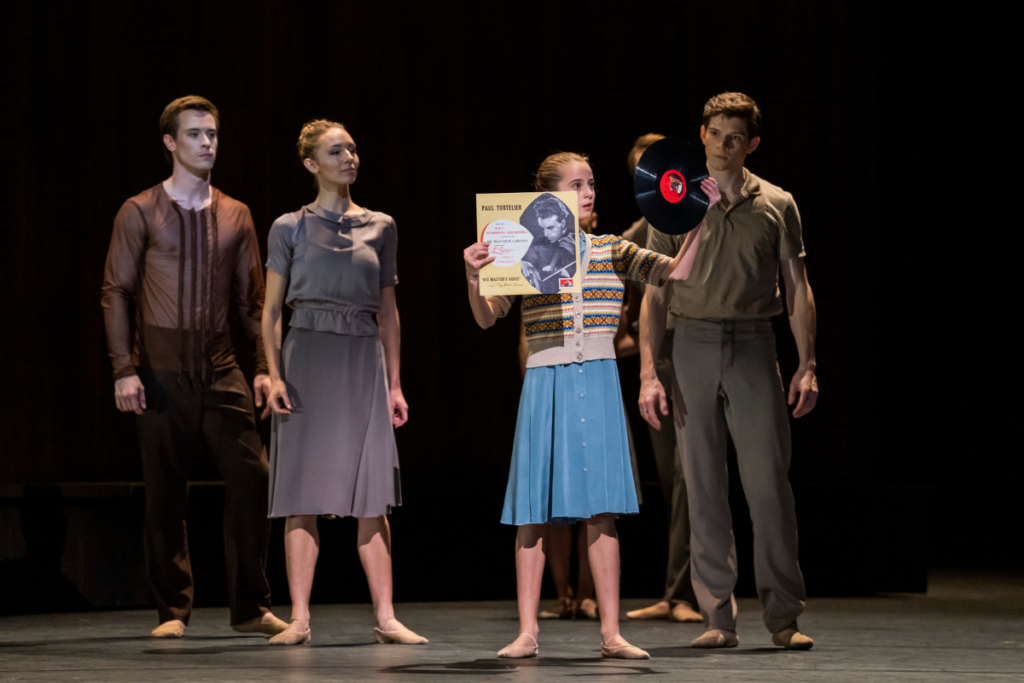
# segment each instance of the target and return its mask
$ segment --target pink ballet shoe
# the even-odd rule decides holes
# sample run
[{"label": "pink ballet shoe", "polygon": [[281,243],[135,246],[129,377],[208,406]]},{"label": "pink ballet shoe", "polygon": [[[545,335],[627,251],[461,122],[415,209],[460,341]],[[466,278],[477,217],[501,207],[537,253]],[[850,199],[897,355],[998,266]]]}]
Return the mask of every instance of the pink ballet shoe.
[{"label": "pink ballet shoe", "polygon": [[684,623],[698,623],[703,621],[703,617],[686,602],[681,602],[673,607],[669,613],[669,620],[673,622]]},{"label": "pink ballet shoe", "polygon": [[649,653],[628,643],[620,636],[615,636],[619,643],[610,647],[602,640],[601,647],[601,651],[602,657],[609,658],[614,658],[640,660],[650,659]]},{"label": "pink ballet shoe", "polygon": [[239,624],[232,625],[233,630],[240,633],[257,633],[272,636],[278,635],[288,629],[288,624],[282,620],[277,618],[270,614],[270,619],[265,621],[260,616]]},{"label": "pink ballet shoe", "polygon": [[813,647],[814,643],[813,639],[801,633],[798,629],[796,622],[793,622],[790,626],[779,632],[772,634],[772,640],[774,644],[788,650],[809,650]]},{"label": "pink ballet shoe", "polygon": [[574,617],[574,600],[570,597],[561,597],[556,600],[551,609],[539,611],[538,618],[543,619],[568,619]]},{"label": "pink ballet shoe", "polygon": [[180,620],[170,620],[161,624],[151,632],[151,636],[155,638],[179,638],[183,637],[185,629],[185,624]]},{"label": "pink ballet shoe", "polygon": [[[535,637],[528,633],[522,633],[513,643],[499,651],[496,655],[500,658],[525,658],[536,657],[539,653],[539,647],[538,642]],[[532,646],[525,644],[519,644],[519,642],[524,636],[532,642]]]},{"label": "pink ballet shoe", "polygon": [[574,604],[574,617],[592,620],[597,620],[600,618],[599,613],[599,607],[596,601],[592,599],[585,599]]},{"label": "pink ballet shoe", "polygon": [[290,625],[287,629],[270,638],[268,644],[276,646],[288,646],[305,644],[311,642],[311,631],[308,624],[303,628],[291,629]]},{"label": "pink ballet shoe", "polygon": [[695,648],[707,649],[726,648],[736,647],[738,644],[738,636],[733,632],[720,629],[709,629],[702,635],[691,641],[691,646]]},{"label": "pink ballet shoe", "polygon": [[401,628],[386,630],[374,627],[376,643],[387,644],[425,644],[429,642],[427,638],[422,637],[405,627],[393,617],[384,622],[386,628],[393,622]]}]

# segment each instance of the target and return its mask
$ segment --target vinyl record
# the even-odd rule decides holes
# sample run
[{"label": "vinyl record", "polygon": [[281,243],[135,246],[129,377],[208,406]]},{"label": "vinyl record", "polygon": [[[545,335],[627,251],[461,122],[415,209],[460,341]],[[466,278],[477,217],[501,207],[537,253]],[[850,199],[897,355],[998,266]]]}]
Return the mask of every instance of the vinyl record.
[{"label": "vinyl record", "polygon": [[708,209],[709,200],[700,187],[701,181],[709,177],[704,156],[688,143],[678,138],[664,138],[654,143],[644,151],[637,164],[634,179],[635,196],[642,214],[655,229],[666,234],[677,235],[685,234],[700,224]]}]

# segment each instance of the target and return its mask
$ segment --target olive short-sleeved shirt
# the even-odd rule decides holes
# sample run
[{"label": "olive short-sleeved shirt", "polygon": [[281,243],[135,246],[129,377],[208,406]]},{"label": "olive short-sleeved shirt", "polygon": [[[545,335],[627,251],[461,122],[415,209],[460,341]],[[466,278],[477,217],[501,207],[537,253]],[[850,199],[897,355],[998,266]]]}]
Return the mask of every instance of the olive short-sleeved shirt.
[{"label": "olive short-sleeved shirt", "polygon": [[380,307],[380,290],[398,284],[396,268],[397,233],[394,220],[388,214],[367,210],[359,216],[349,217],[330,212],[313,203],[296,212],[283,215],[274,222],[268,238],[268,267],[287,281],[286,303],[294,309],[290,327],[355,336],[375,336],[378,330],[374,316]]},{"label": "olive short-sleeved shirt", "polygon": [[[791,194],[744,169],[744,182],[740,196],[728,208],[716,203],[707,214],[707,226],[701,240],[692,273],[687,280],[671,282],[672,294],[669,312],[674,317],[709,320],[749,320],[766,319],[783,312],[778,280],[781,261],[805,256],[799,211]],[[673,236],[662,233],[652,226],[649,231],[647,245],[650,250],[674,256],[681,247],[685,235]]]}]

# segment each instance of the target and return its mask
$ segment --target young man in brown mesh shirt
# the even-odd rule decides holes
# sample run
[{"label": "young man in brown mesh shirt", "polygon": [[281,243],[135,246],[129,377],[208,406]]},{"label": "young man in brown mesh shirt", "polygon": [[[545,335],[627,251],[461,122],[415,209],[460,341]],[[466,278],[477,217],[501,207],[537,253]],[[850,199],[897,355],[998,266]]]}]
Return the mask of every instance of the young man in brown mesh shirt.
[{"label": "young man in brown mesh shirt", "polygon": [[[668,412],[665,389],[657,376],[656,363],[669,314],[674,320],[673,352],[676,432],[687,490],[691,533],[691,568],[693,587],[709,630],[691,644],[698,648],[734,647],[738,642],[731,597],[738,576],[728,496],[727,435],[732,437],[754,529],[755,581],[773,643],[788,649],[810,649],[814,642],[799,631],[796,620],[805,607],[805,588],[798,561],[795,507],[788,472],[791,456],[790,428],[770,318],[784,311],[778,283],[780,269],[784,280],[790,325],[799,353],[800,365],[788,388],[788,401],[797,419],[813,410],[817,397],[814,300],[806,275],[800,215],[791,194],[749,172],[743,164],[760,143],[761,112],[752,98],[740,93],[722,93],[706,103],[701,130],[710,175],[717,181],[723,197],[708,213],[692,275],[687,281],[646,289],[640,318],[641,380],[640,412],[657,429]],[[668,236],[651,227],[647,248],[673,254],[683,236]]]},{"label": "young man in brown mesh shirt", "polygon": [[[170,102],[160,119],[166,158],[174,165],[170,178],[126,201],[116,216],[105,268],[102,298],[109,351],[113,363],[116,405],[120,411],[135,413],[143,464],[146,495],[145,542],[148,574],[157,605],[160,624],[151,634],[156,637],[182,637],[191,615],[193,588],[185,526],[189,456],[206,441],[226,483],[224,526],[232,627],[238,632],[276,634],[288,626],[270,612],[270,589],[264,572],[270,529],[267,513],[268,464],[256,427],[252,395],[236,362],[228,327],[228,302],[235,302],[247,334],[257,346],[256,405],[261,405],[269,385],[260,332],[264,287],[256,234],[248,207],[212,187],[209,180],[218,149],[219,113],[212,103],[202,97],[188,96]],[[130,337],[129,301],[136,309],[134,341]]]}]

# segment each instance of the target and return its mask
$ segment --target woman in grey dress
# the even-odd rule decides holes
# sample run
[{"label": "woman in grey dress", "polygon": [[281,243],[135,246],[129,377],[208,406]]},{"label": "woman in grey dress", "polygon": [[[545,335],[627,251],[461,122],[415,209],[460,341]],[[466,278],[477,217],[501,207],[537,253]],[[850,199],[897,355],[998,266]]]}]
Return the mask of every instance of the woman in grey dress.
[{"label": "woman in grey dress", "polygon": [[[399,370],[399,320],[396,305],[396,228],[392,217],[357,206],[349,194],[360,164],[354,141],[341,124],[320,120],[304,125],[297,145],[304,166],[317,179],[317,201],[274,221],[268,240],[267,294],[262,327],[272,385],[267,406],[274,412],[270,459],[269,517],[286,517],[285,548],[293,610],[290,627],[270,640],[271,644],[300,644],[310,641],[309,599],[319,547],[318,516],[353,516],[358,518],[358,551],[370,587],[377,624],[375,635],[377,642],[411,644],[428,642],[394,619],[389,527],[386,515],[401,502],[398,459],[393,429],[407,422],[408,407],[401,390]],[[282,347],[281,313],[284,302],[294,309],[289,333]]]}]

